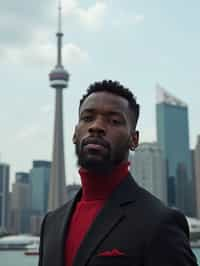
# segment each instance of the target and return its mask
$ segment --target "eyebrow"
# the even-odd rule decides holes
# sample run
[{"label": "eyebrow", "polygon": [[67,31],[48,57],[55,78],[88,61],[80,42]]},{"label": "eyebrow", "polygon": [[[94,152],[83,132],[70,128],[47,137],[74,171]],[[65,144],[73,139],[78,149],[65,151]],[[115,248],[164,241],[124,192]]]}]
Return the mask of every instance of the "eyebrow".
[{"label": "eyebrow", "polygon": [[[86,108],[88,109],[84,109],[80,114],[80,115],[84,113],[93,113],[97,112],[97,110],[93,108]],[[123,116],[121,112],[115,111],[109,111],[105,112],[106,114],[112,116],[112,115]]]}]

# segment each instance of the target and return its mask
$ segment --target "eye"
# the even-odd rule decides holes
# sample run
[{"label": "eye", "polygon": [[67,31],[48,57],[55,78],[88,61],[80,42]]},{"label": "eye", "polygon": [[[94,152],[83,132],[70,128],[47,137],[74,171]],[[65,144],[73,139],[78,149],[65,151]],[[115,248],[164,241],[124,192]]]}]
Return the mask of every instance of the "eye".
[{"label": "eye", "polygon": [[80,120],[85,122],[89,122],[93,120],[93,116],[91,115],[85,115],[81,116]]},{"label": "eye", "polygon": [[110,121],[112,125],[121,125],[123,122],[119,119],[115,118],[111,118]]}]

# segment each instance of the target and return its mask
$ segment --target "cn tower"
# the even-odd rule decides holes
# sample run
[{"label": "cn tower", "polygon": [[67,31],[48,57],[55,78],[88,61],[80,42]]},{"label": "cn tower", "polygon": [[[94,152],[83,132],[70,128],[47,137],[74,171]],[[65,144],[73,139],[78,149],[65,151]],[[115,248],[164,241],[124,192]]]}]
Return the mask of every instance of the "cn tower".
[{"label": "cn tower", "polygon": [[54,69],[50,72],[49,76],[50,82],[50,86],[55,89],[55,109],[54,132],[53,151],[51,171],[49,186],[49,190],[48,209],[50,210],[54,210],[62,205],[66,200],[65,175],[65,164],[64,149],[63,126],[63,89],[68,87],[69,75],[62,65],[62,39],[63,35],[62,31],[61,10],[61,4],[59,1],[58,10],[58,31],[56,35],[57,39],[57,63]]}]

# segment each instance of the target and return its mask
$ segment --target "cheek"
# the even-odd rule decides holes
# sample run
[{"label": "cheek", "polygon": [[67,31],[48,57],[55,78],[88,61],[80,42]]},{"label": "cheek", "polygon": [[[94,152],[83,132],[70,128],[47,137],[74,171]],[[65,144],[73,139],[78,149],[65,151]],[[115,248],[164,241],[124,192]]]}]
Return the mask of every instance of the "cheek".
[{"label": "cheek", "polygon": [[122,131],[123,132],[115,132],[115,134],[110,135],[110,140],[112,141],[110,141],[112,146],[115,146],[116,149],[119,149],[119,147],[125,146],[129,147],[130,137],[131,136],[127,135],[127,133]]},{"label": "cheek", "polygon": [[80,125],[76,128],[76,135],[79,139],[81,137],[84,131],[84,127]]},{"label": "cheek", "polygon": [[78,143],[80,144],[81,143],[83,138],[85,138],[87,134],[87,130],[86,127],[80,126],[78,128],[77,126],[76,134],[76,138]]}]

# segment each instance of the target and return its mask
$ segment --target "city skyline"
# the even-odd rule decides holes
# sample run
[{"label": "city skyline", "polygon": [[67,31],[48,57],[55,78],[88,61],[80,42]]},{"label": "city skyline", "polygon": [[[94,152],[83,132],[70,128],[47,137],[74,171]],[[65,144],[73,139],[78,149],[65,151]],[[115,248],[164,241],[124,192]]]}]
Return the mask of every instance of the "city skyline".
[{"label": "city skyline", "polygon": [[[78,1],[72,0],[63,2],[64,26],[65,36],[63,42],[64,64],[71,74],[70,91],[65,91],[64,109],[66,168],[66,174],[69,183],[79,180],[75,169],[76,161],[74,154],[74,148],[71,140],[74,127],[78,117],[78,106],[79,100],[89,84],[95,80],[110,79],[116,79],[132,89],[141,105],[141,114],[138,127],[141,133],[141,141],[156,141],[155,105],[156,103],[155,88],[157,82],[169,92],[187,103],[189,110],[190,147],[195,147],[197,136],[200,132],[198,113],[200,80],[199,76],[200,64],[197,56],[200,42],[200,35],[198,27],[200,20],[198,13],[200,6],[195,0],[180,7],[177,3],[166,3],[156,0],[150,3],[143,1],[124,1],[122,7],[119,0],[113,1]],[[17,0],[12,2],[12,10],[7,2],[2,4],[1,15],[2,23],[0,51],[1,64],[0,68],[3,77],[0,101],[1,107],[0,117],[1,125],[0,153],[2,162],[8,163],[11,167],[11,181],[14,181],[15,171],[29,171],[32,161],[36,159],[51,160],[53,135],[54,99],[52,92],[49,88],[47,76],[50,68],[54,65],[55,59],[56,5],[58,1],[50,1],[42,0],[38,11],[38,0],[31,4],[24,3],[23,10]]]}]

